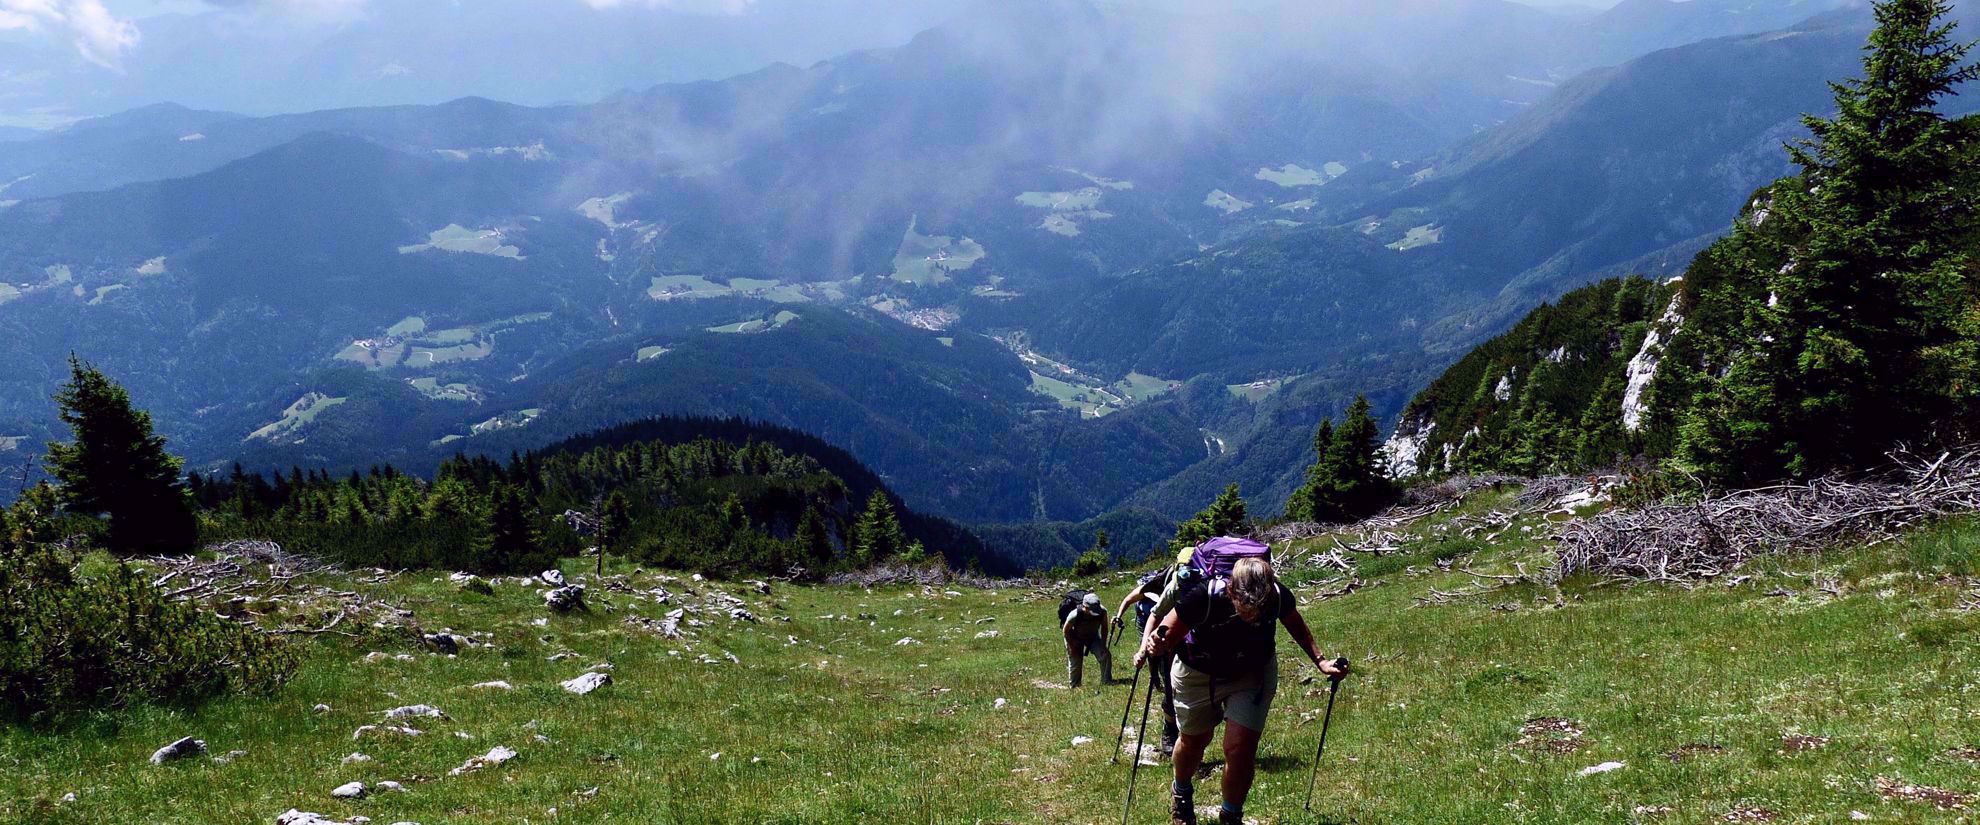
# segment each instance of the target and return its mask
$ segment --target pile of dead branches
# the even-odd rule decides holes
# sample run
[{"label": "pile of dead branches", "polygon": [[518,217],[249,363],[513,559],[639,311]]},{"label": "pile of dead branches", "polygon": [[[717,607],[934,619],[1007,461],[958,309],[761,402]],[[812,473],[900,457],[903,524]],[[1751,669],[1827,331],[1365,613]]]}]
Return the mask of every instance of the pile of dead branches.
[{"label": "pile of dead branches", "polygon": [[1920,524],[1950,515],[1980,511],[1980,447],[1927,459],[1907,452],[1893,455],[1896,470],[1881,480],[1855,481],[1837,478],[1742,491],[1696,503],[1658,505],[1635,510],[1611,512],[1565,525],[1560,534],[1556,578],[1585,573],[1604,577],[1638,581],[1687,582],[1724,576],[1753,558],[1780,553],[1814,552],[1840,543],[1882,543]]},{"label": "pile of dead branches", "polygon": [[[345,619],[358,619],[353,624],[405,625],[410,619],[410,613],[353,591],[337,589],[310,581],[311,576],[337,569],[309,555],[289,552],[273,541],[235,541],[209,547],[207,556],[159,556],[140,560],[141,565],[157,574],[152,582],[172,599],[209,605],[221,615],[248,621],[265,632],[281,635],[355,634],[342,629]],[[375,569],[356,580],[375,585],[390,580],[397,573]]]},{"label": "pile of dead branches", "polygon": [[1401,504],[1406,507],[1429,505],[1460,500],[1479,490],[1498,490],[1510,485],[1521,485],[1529,483],[1526,479],[1498,474],[1451,476],[1434,483],[1411,487],[1403,493]]}]

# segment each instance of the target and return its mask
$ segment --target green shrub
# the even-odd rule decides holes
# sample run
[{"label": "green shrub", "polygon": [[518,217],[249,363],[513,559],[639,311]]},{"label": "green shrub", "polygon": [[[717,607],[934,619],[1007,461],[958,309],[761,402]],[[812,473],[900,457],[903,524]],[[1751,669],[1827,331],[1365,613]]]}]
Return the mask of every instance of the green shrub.
[{"label": "green shrub", "polygon": [[1083,553],[1074,563],[1072,572],[1075,577],[1083,577],[1097,575],[1106,571],[1111,564],[1111,560],[1105,550],[1094,548]]},{"label": "green shrub", "polygon": [[287,643],[189,604],[172,601],[142,573],[123,563],[108,564],[92,553],[87,564],[78,564],[78,553],[48,539],[49,524],[37,515],[49,497],[33,492],[9,513],[0,536],[0,700],[12,721],[42,722],[71,711],[151,702],[184,706],[222,694],[268,691],[280,686],[292,675],[299,659]]}]

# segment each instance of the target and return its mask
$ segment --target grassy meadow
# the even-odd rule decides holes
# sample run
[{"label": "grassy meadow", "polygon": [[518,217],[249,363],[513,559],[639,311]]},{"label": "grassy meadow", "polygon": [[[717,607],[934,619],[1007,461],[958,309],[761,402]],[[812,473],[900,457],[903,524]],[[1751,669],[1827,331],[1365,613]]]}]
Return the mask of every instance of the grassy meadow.
[{"label": "grassy meadow", "polygon": [[[612,565],[622,588],[593,587],[590,614],[550,616],[538,587],[504,578],[489,596],[457,591],[443,573],[333,574],[331,583],[409,609],[427,633],[445,628],[490,642],[451,657],[418,649],[403,631],[312,637],[300,676],[275,696],[231,698],[191,710],[141,708],[74,719],[49,730],[0,730],[0,820],[18,822],[268,823],[289,807],[381,823],[714,822],[1118,823],[1130,759],[1108,762],[1128,688],[1121,685],[1063,689],[1064,661],[1051,616],[1059,588],[836,587],[699,582]],[[1312,814],[1301,811],[1326,694],[1282,640],[1283,681],[1248,814],[1260,823],[1906,822],[1972,822],[1980,768],[1980,522],[1951,523],[1880,548],[1781,560],[1738,581],[1694,587],[1513,583],[1483,592],[1464,570],[1502,575],[1544,560],[1543,519],[1528,515],[1490,544],[1454,537],[1449,519],[1505,505],[1504,494],[1483,494],[1463,509],[1413,527],[1403,554],[1364,561],[1362,590],[1319,601],[1340,579],[1297,563],[1289,573],[1324,649],[1350,655],[1359,671],[1342,686]],[[411,720],[421,736],[352,735],[393,706],[435,704],[450,718]],[[1143,768],[1131,822],[1166,822],[1166,765]],[[633,623],[684,605],[708,606],[679,641]],[[207,740],[211,755],[153,767],[152,749],[189,734]],[[558,684],[605,663],[616,682],[588,696],[567,695]],[[387,780],[407,786],[352,802],[330,798],[338,784]],[[520,752],[504,765],[453,777],[448,771],[498,745]],[[758,620],[731,619],[718,594],[739,597]],[[1326,537],[1280,550],[1300,559],[1333,543]],[[1087,583],[1117,601],[1128,576]],[[1199,783],[1198,802],[1216,804],[1216,778]],[[566,573],[589,580],[588,562],[570,560]],[[1583,770],[1610,761],[1623,767],[1589,776]],[[513,690],[468,687],[498,679]]]}]

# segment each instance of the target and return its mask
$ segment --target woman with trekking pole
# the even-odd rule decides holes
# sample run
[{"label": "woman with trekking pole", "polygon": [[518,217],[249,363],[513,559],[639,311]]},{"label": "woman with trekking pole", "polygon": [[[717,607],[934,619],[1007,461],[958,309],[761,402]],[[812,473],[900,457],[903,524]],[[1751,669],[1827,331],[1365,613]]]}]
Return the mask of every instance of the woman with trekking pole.
[{"label": "woman with trekking pole", "polygon": [[1137,665],[1159,656],[1178,653],[1170,674],[1181,735],[1175,750],[1172,807],[1172,825],[1196,825],[1193,777],[1219,724],[1224,726],[1223,802],[1218,819],[1220,825],[1241,824],[1244,804],[1255,776],[1257,748],[1277,689],[1276,630],[1282,624],[1305,655],[1330,679],[1337,680],[1349,673],[1346,659],[1323,659],[1290,591],[1277,581],[1271,564],[1261,556],[1241,559],[1231,567],[1228,577],[1213,576],[1184,594],[1137,654]]}]

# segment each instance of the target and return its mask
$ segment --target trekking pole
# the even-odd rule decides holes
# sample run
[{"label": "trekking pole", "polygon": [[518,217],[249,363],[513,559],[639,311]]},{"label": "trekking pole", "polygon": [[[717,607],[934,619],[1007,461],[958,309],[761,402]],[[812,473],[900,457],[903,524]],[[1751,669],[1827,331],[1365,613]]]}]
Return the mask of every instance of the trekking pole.
[{"label": "trekking pole", "polygon": [[[1323,728],[1309,783],[1309,788],[1304,810],[1310,813],[1312,809],[1312,801],[1320,760],[1323,755],[1335,698],[1341,678],[1334,677],[1330,679],[1329,698],[1323,722]],[[1344,656],[1335,660],[1336,667],[1345,670],[1348,666],[1348,661]]]},{"label": "trekking pole", "polygon": [[[1120,753],[1123,745],[1126,726],[1131,711],[1133,695],[1139,685],[1139,676],[1145,663],[1137,664],[1127,697],[1120,723],[1116,747],[1110,759],[1110,764],[1117,764]],[[1151,685],[1153,679],[1151,673]]]},{"label": "trekking pole", "polygon": [[1122,825],[1127,825],[1132,808],[1132,802],[1135,792],[1143,745],[1156,681],[1151,674],[1144,702],[1144,710],[1137,737],[1137,749],[1134,756],[1130,782],[1123,815]]}]

